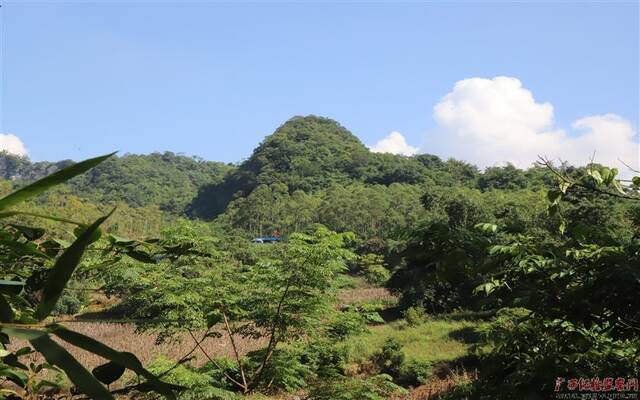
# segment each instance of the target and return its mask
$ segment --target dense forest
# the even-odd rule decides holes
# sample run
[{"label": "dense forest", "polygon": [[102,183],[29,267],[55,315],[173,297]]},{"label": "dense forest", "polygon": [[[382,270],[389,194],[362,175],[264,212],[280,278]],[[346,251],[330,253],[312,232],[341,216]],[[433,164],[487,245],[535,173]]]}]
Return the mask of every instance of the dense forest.
[{"label": "dense forest", "polygon": [[[481,169],[465,162],[423,153],[412,157],[372,152],[349,130],[329,118],[306,116],[289,119],[261,142],[246,161],[233,165],[168,153],[109,155],[85,161],[36,162],[6,153],[0,154],[0,220],[0,256],[4,265],[0,279],[0,398],[273,399],[344,400],[355,399],[548,399],[555,393],[638,392],[640,362],[640,176],[622,180],[617,169],[597,164],[575,166],[543,159],[524,171],[510,164]],[[282,240],[274,244],[251,243],[253,239],[276,234]]]}]

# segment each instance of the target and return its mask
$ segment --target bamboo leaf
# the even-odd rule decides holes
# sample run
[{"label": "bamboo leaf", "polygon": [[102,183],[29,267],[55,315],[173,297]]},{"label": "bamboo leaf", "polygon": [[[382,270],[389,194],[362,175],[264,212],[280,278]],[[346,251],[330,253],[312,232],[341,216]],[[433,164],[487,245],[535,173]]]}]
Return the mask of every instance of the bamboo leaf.
[{"label": "bamboo leaf", "polygon": [[32,243],[24,243],[14,240],[0,239],[0,246],[4,246],[8,248],[12,251],[19,256],[24,256],[28,255],[45,258],[50,258],[47,254],[37,249],[36,245]]},{"label": "bamboo leaf", "polygon": [[144,368],[142,364],[135,355],[131,353],[118,351],[94,339],[76,332],[67,329],[59,325],[50,325],[48,328],[50,332],[66,342],[104,358],[110,361],[123,366],[146,378],[148,384],[157,392],[163,395],[168,399],[175,400],[176,398],[170,386],[159,379]]},{"label": "bamboo leaf", "polygon": [[[5,377],[9,381],[13,382],[15,384],[20,387],[24,387],[29,377],[24,373],[20,371],[16,371],[8,368],[0,368],[0,377]],[[10,391],[7,389],[0,388],[0,395],[4,392],[16,393],[16,398],[20,398],[16,392]]]},{"label": "bamboo leaf", "polygon": [[2,294],[0,294],[0,322],[10,322],[12,321],[14,317],[14,313],[12,308]]},{"label": "bamboo leaf", "polygon": [[66,374],[74,385],[83,393],[95,400],[112,400],[113,397],[100,382],[95,379],[76,359],[57,343],[50,338],[46,332],[32,329],[14,328],[4,328],[2,330],[12,336],[28,340],[36,350],[42,354],[48,363],[55,365],[62,369]]},{"label": "bamboo leaf", "polygon": [[101,365],[97,367],[92,370],[92,374],[101,382],[108,385],[116,381],[123,375],[125,371],[125,367],[117,363],[111,361],[105,364]]},{"label": "bamboo leaf", "polygon": [[[74,230],[74,235],[78,238],[90,227],[87,225],[79,225],[81,226],[77,226]],[[92,234],[90,238],[89,244],[93,243],[99,240],[102,235],[102,233],[101,229],[96,229]]]},{"label": "bamboo leaf", "polygon": [[7,280],[0,280],[0,293],[10,295],[17,295],[21,292],[23,287],[24,287],[25,283],[21,281]]},{"label": "bamboo leaf", "polygon": [[80,262],[82,256],[86,248],[90,243],[93,238],[94,233],[99,227],[115,210],[115,208],[107,215],[98,219],[83,232],[60,256],[57,260],[43,288],[42,297],[41,301],[36,310],[36,315],[39,320],[46,318],[51,313],[71,276]]},{"label": "bamboo leaf", "polygon": [[76,176],[81,174],[92,168],[105,160],[115,154],[115,152],[106,155],[82,161],[60,170],[39,180],[0,199],[0,210],[5,209],[16,204],[40,194],[52,187],[65,182]]},{"label": "bamboo leaf", "polygon": [[40,238],[45,234],[45,230],[41,228],[35,228],[27,226],[16,224],[9,224],[21,233],[27,240],[31,241],[36,240]]}]

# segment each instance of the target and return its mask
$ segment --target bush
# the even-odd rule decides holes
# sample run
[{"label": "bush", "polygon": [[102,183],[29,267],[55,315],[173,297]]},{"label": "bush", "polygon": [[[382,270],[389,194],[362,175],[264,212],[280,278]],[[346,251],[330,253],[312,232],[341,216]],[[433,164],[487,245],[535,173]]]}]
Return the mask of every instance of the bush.
[{"label": "bush", "polygon": [[481,379],[473,386],[478,394],[489,395],[496,399],[511,399],[515,394],[524,395],[552,394],[557,377],[577,378],[598,376],[633,377],[640,375],[640,341],[637,337],[630,339],[615,338],[611,334],[611,328],[606,321],[601,325],[594,324],[590,326],[559,319],[551,320],[529,313],[523,309],[504,309],[499,312],[496,320],[491,327],[491,351],[481,356]]},{"label": "bush", "polygon": [[365,280],[369,283],[375,285],[383,285],[387,282],[391,275],[384,262],[384,257],[377,254],[369,253],[358,257],[358,265],[357,272],[364,276]]},{"label": "bush", "polygon": [[406,386],[414,386],[425,382],[431,372],[431,366],[429,363],[412,359],[407,359],[400,343],[395,338],[389,338],[378,353],[376,353],[371,357],[371,361],[376,365],[381,373],[386,374],[392,377],[396,383]]},{"label": "bush", "polygon": [[[168,383],[180,386],[186,388],[178,393],[179,400],[199,400],[203,399],[218,400],[231,400],[237,398],[235,394],[226,390],[215,386],[218,383],[211,376],[204,372],[191,368],[187,365],[183,364],[171,369],[175,365],[174,361],[161,357],[148,364],[149,371],[155,374],[161,374],[170,369],[170,371],[163,376],[163,380]],[[151,399],[160,399],[161,397],[155,394],[149,394],[144,397]]]},{"label": "bush", "polygon": [[404,312],[404,316],[406,321],[409,326],[417,326],[422,324],[426,322],[428,318],[426,314],[424,308],[415,306],[411,307]]},{"label": "bush", "polygon": [[330,323],[327,332],[329,337],[335,340],[342,340],[348,336],[364,332],[366,329],[366,323],[365,318],[355,307],[348,307],[345,311],[339,312]]},{"label": "bush", "polygon": [[73,315],[79,312],[83,306],[83,302],[75,295],[65,291],[56,304],[52,312],[53,315]]},{"label": "bush", "polygon": [[[306,386],[306,380],[312,373],[311,367],[304,362],[302,352],[294,347],[274,350],[270,361],[265,367],[255,384],[254,388],[263,392],[285,391],[290,392]],[[197,369],[198,373],[205,375],[212,385],[227,393],[240,391],[240,387],[232,382],[229,377],[238,382],[242,382],[242,377],[237,362],[226,358],[217,358],[214,363],[210,362]],[[242,360],[243,367],[246,375],[257,375],[257,369],[264,357],[264,349],[248,353]]]},{"label": "bush", "polygon": [[366,270],[364,270],[364,277],[368,283],[375,285],[381,286],[385,284],[388,280],[390,278],[391,274],[388,269],[381,265],[371,265],[373,266],[368,266]]},{"label": "bush", "polygon": [[363,303],[357,307],[358,311],[362,316],[367,324],[384,324],[385,322],[381,316],[379,312],[385,309],[385,305],[381,302],[370,302],[368,303]]},{"label": "bush", "polygon": [[431,374],[432,369],[430,363],[418,360],[407,360],[401,367],[397,379],[397,383],[408,386],[416,386],[425,383]]},{"label": "bush", "polygon": [[394,338],[389,338],[380,350],[372,356],[372,361],[379,369],[381,373],[390,375],[394,377],[399,377],[401,368],[405,361],[405,355],[402,349],[402,345]]},{"label": "bush", "polygon": [[406,392],[405,390],[393,383],[392,377],[388,375],[383,374],[364,379],[348,378],[344,377],[332,380],[320,382],[311,388],[307,400],[384,400],[395,394],[402,394]]},{"label": "bush", "polygon": [[212,385],[218,388],[230,391],[237,391],[237,386],[229,380],[225,374],[235,379],[241,379],[240,373],[236,362],[227,358],[214,358],[215,363],[209,362],[198,368],[198,372],[205,374],[210,378]]},{"label": "bush", "polygon": [[304,353],[300,360],[309,367],[319,379],[334,378],[340,376],[343,372],[348,356],[348,350],[343,346],[337,346],[333,341],[322,338],[311,342],[306,345]]},{"label": "bush", "polygon": [[[271,358],[271,362],[267,364],[257,384],[258,387],[264,391],[271,392],[279,390],[287,392],[291,392],[306,386],[306,379],[312,372],[308,365],[302,362],[302,354],[294,349],[275,349]],[[247,363],[248,367],[255,370],[264,357],[264,349],[251,352],[247,355],[248,362]]]}]

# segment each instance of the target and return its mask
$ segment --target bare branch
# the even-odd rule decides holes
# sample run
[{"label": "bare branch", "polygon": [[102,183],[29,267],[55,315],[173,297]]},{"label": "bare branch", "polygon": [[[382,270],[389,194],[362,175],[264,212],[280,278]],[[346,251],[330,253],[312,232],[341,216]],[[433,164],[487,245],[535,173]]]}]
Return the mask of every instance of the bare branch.
[{"label": "bare branch", "polygon": [[228,374],[222,366],[209,356],[205,349],[201,345],[202,341],[205,339],[198,341],[192,331],[188,330],[189,334],[196,343],[196,346],[200,349],[207,359],[219,369],[227,379],[228,379],[246,392],[249,389],[241,383],[236,380]]},{"label": "bare branch", "polygon": [[235,342],[226,313],[222,312],[223,316],[226,330],[229,336],[231,343],[241,375],[242,381],[246,389],[248,387],[246,378],[243,365]]},{"label": "bare branch", "polygon": [[635,173],[636,173],[640,174],[640,170],[634,168],[630,166],[621,159],[619,158],[617,159],[631,171]]}]

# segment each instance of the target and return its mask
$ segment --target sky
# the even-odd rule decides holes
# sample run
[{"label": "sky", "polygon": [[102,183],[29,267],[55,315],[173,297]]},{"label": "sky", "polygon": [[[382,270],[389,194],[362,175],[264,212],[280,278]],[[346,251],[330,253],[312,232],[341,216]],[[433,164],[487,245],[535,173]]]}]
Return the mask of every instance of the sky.
[{"label": "sky", "polygon": [[428,153],[463,159],[483,167],[511,162],[525,168],[541,154],[583,164],[595,155],[595,161],[620,167],[620,160],[637,167],[640,111],[639,2],[367,2],[275,2],[57,1],[4,1],[0,9],[1,27],[0,148],[38,160],[81,159],[113,151],[143,153],[167,150],[219,161],[238,162],[248,157],[261,140],[292,116],[314,114],[336,119],[375,151],[403,154]]}]

